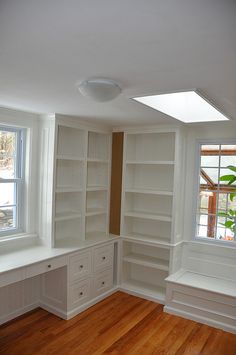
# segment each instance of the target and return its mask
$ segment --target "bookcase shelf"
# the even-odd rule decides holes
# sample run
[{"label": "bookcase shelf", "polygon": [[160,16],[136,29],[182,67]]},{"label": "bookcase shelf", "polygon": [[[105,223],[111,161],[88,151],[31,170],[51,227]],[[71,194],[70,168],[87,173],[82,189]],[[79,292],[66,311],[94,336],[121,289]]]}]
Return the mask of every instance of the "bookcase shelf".
[{"label": "bookcase shelf", "polygon": [[95,185],[89,185],[91,186],[87,186],[87,190],[88,192],[92,191],[90,192],[103,191],[107,191],[108,189],[108,187],[107,186]]},{"label": "bookcase shelf", "polygon": [[105,209],[99,208],[90,208],[86,210],[86,216],[93,216],[102,214],[106,214],[107,211]]},{"label": "bookcase shelf", "polygon": [[123,261],[127,262],[148,267],[153,268],[160,270],[169,271],[169,263],[170,253],[169,249],[155,247],[144,244],[137,243],[134,239],[133,241],[123,241]]},{"label": "bookcase shelf", "polygon": [[174,187],[176,163],[176,155],[175,151],[176,141],[176,131],[163,131],[146,133],[140,132],[125,133],[125,146],[123,166],[124,188],[122,198],[122,224],[121,233],[123,240],[123,265],[122,284],[124,288],[132,292],[145,295],[164,302],[165,296],[165,279],[168,275],[169,271],[171,244],[173,232],[173,221],[172,217],[173,209]]},{"label": "bookcase shelf", "polygon": [[110,174],[110,140],[111,134],[108,132],[103,132],[91,131],[85,128],[80,128],[80,124],[72,121],[64,123],[63,118],[58,125],[57,138],[57,145],[55,155],[55,160],[56,172],[54,190],[55,194],[54,199],[55,203],[54,212],[54,246],[67,245],[78,244],[86,241],[86,239],[102,240],[108,235],[108,222]]},{"label": "bookcase shelf", "polygon": [[144,265],[137,264],[124,261],[123,264],[123,274],[121,287],[126,290],[148,297],[151,297],[161,303],[164,303],[165,297],[165,279],[168,275],[168,271],[158,269]]},{"label": "bookcase shelf", "polygon": [[69,219],[81,218],[81,216],[82,216],[80,211],[67,211],[63,212],[60,212],[55,215],[55,219],[56,223],[58,221],[71,220]]},{"label": "bookcase shelf", "polygon": [[169,270],[169,261],[158,259],[155,257],[148,256],[140,254],[138,254],[132,253],[127,255],[122,259],[126,262],[128,262],[132,263],[149,267],[167,271]]},{"label": "bookcase shelf", "polygon": [[176,163],[173,161],[157,161],[153,160],[147,161],[149,160],[145,160],[141,161],[126,161],[127,166],[129,164],[139,165],[137,164],[144,165],[173,165]]},{"label": "bookcase shelf", "polygon": [[81,158],[76,156],[70,155],[57,155],[56,158],[58,160],[63,160],[78,161],[83,161],[85,160],[82,156]]},{"label": "bookcase shelf", "polygon": [[89,158],[86,160],[90,163],[95,163],[108,164],[109,163],[108,160],[93,158]]},{"label": "bookcase shelf", "polygon": [[145,194],[155,195],[166,196],[173,196],[173,192],[171,191],[166,191],[150,189],[134,188],[126,188],[125,191],[126,193],[130,193]]},{"label": "bookcase shelf", "polygon": [[66,186],[57,186],[55,190],[56,193],[66,193],[77,192],[81,192],[84,190],[81,188],[79,188],[75,186],[68,186],[64,185]]},{"label": "bookcase shelf", "polygon": [[160,221],[171,222],[172,219],[171,216],[164,215],[152,214],[148,212],[140,212],[132,211],[128,211],[126,212],[125,212],[124,216],[131,217],[146,219],[156,220]]}]

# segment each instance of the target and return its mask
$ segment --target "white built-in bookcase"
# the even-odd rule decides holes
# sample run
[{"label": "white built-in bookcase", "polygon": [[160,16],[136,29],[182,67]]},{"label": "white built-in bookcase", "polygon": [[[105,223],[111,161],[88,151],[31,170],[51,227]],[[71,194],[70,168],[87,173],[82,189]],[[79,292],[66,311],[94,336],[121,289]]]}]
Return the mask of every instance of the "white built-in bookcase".
[{"label": "white built-in bookcase", "polygon": [[148,132],[125,131],[124,143],[122,210],[121,223],[121,234],[123,242],[123,258],[122,287],[127,290],[153,298],[164,303],[165,295],[165,278],[176,268],[180,258],[180,252],[178,246],[181,242],[179,229],[181,214],[176,213],[177,206],[181,188],[179,178],[179,172],[181,168],[180,159],[181,154],[179,133],[178,129],[165,128]]},{"label": "white built-in bookcase", "polygon": [[109,216],[110,165],[111,134],[108,130],[102,131],[90,130],[75,124],[70,125],[61,121],[56,123],[54,195],[54,207],[53,244],[55,247],[60,246],[73,246],[85,241],[97,240],[102,239],[108,236]]}]

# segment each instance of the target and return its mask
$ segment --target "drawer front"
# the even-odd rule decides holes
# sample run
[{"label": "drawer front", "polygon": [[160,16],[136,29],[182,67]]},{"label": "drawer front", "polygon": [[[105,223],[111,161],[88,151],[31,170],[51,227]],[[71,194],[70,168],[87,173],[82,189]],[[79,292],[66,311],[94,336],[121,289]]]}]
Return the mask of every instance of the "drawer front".
[{"label": "drawer front", "polygon": [[94,295],[97,296],[102,294],[111,289],[112,289],[113,285],[113,268],[109,268],[111,269],[105,270],[103,271],[96,274],[95,274],[93,282],[93,287]]},{"label": "drawer front", "polygon": [[28,278],[56,269],[64,266],[67,265],[67,257],[65,256],[61,257],[51,259],[38,263],[32,265],[27,267],[26,270],[26,278]]},{"label": "drawer front", "polygon": [[69,292],[68,296],[69,300],[69,308],[72,309],[80,306],[87,302],[91,299],[91,280],[89,277],[88,279],[79,281],[75,283],[69,287]]},{"label": "drawer front", "polygon": [[25,270],[23,267],[22,269],[5,272],[1,274],[0,275],[0,287],[6,286],[13,283],[23,280],[25,277]]},{"label": "drawer front", "polygon": [[70,257],[69,260],[69,278],[70,282],[73,282],[79,279],[84,278],[90,276],[92,270],[91,253],[92,252],[88,251],[83,253],[79,253]]},{"label": "drawer front", "polygon": [[110,245],[108,245],[100,247],[94,248],[94,272],[96,272],[100,270],[108,267],[112,267],[113,263],[113,261],[114,245],[112,244]]}]

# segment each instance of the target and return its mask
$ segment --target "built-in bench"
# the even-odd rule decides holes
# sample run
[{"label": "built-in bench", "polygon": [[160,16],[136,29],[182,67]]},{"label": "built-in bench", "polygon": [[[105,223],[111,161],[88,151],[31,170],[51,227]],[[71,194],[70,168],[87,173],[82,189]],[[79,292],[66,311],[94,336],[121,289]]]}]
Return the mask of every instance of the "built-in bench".
[{"label": "built-in bench", "polygon": [[211,276],[205,275],[182,269],[176,273],[169,276],[166,280],[167,285],[166,296],[166,304],[164,310],[169,313],[174,314],[219,328],[235,333],[236,333],[236,281],[219,278]]}]

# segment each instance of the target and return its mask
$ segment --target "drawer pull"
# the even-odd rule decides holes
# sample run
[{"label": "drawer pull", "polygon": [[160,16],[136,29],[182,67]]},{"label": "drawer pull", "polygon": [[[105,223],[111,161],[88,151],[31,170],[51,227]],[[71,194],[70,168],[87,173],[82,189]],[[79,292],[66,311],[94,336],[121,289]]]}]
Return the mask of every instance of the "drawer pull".
[{"label": "drawer pull", "polygon": [[48,264],[48,268],[51,268],[51,264]]},{"label": "drawer pull", "polygon": [[105,285],[105,282],[103,280],[102,285]]},{"label": "drawer pull", "polygon": [[102,260],[105,260],[107,258],[104,256],[103,255]]},{"label": "drawer pull", "polygon": [[83,294],[83,292],[79,292],[81,293],[78,295],[82,296]]},{"label": "drawer pull", "polygon": [[80,265],[80,269],[83,269],[83,265]]}]

